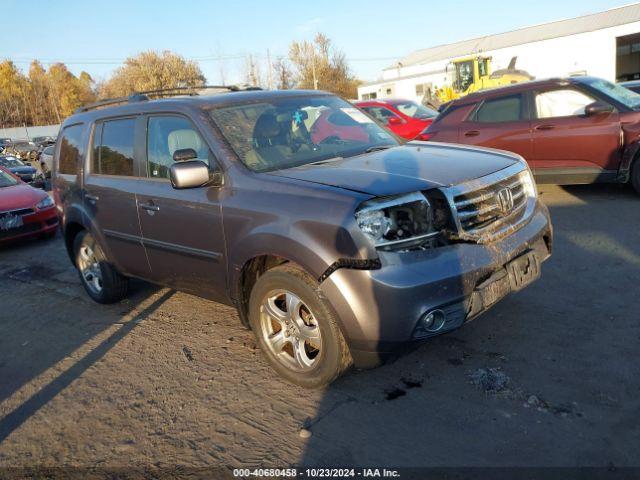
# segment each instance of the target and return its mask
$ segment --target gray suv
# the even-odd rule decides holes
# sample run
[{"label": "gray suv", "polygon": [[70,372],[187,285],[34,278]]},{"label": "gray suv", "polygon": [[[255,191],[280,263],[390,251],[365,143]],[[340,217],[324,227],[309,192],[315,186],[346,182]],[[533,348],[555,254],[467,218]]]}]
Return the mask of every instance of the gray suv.
[{"label": "gray suv", "polygon": [[531,173],[521,157],[507,152],[445,144],[400,141],[353,105],[331,94],[314,91],[239,91],[206,96],[193,94],[153,100],[142,94],[85,107],[64,122],[56,146],[53,171],[54,194],[60,213],[67,250],[89,296],[99,303],[117,302],[127,294],[127,278],[135,277],[237,307],[241,322],[252,329],[266,358],[282,376],[304,387],[318,387],[334,380],[351,365],[372,367],[407,346],[458,327],[488,309],[508,293],[519,290],[539,277],[541,263],[551,255],[552,231],[547,209],[539,200]]}]

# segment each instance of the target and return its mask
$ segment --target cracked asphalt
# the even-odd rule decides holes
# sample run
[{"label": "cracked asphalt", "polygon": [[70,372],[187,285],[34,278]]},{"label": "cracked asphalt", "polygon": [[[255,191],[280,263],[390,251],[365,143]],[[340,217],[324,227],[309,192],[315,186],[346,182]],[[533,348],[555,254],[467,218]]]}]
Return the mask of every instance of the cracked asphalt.
[{"label": "cracked asphalt", "polygon": [[[0,249],[0,467],[33,465],[98,467],[183,466],[283,467],[288,465],[491,466],[640,466],[640,369],[638,358],[640,339],[640,200],[629,188],[618,186],[543,187],[540,191],[552,214],[555,230],[554,256],[543,267],[542,279],[524,291],[506,298],[488,313],[452,333],[435,338],[400,359],[375,370],[351,372],[323,391],[307,391],[283,382],[267,365],[249,332],[241,327],[233,308],[135,281],[129,300],[105,307],[90,302],[67,258],[60,238]],[[303,427],[312,433],[308,439],[299,434]]]}]

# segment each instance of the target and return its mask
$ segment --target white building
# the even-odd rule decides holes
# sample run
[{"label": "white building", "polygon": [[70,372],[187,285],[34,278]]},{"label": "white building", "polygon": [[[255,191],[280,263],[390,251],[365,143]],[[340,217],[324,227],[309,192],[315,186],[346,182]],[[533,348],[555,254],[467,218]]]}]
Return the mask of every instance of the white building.
[{"label": "white building", "polygon": [[620,81],[640,78],[640,2],[598,13],[548,23],[416,51],[402,58],[395,64],[383,70],[381,79],[358,88],[358,99],[386,98],[393,97],[422,100],[423,96],[446,84],[451,85],[452,70],[449,65],[452,60],[476,54],[492,57],[492,71],[506,68],[513,57],[517,57],[516,68],[527,71],[536,78],[542,78],[577,75],[589,75],[601,77],[613,81]]}]

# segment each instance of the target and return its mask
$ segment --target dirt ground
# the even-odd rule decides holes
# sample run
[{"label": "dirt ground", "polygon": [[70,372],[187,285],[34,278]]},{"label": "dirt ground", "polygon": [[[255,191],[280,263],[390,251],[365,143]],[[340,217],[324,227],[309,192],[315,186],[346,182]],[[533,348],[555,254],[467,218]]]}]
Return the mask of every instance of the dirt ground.
[{"label": "dirt ground", "polygon": [[[432,340],[396,361],[374,370],[351,372],[323,391],[305,391],[279,379],[256,349],[252,334],[240,326],[235,310],[188,295],[135,282],[129,300],[108,307],[95,304],[86,296],[59,239],[33,242],[0,250],[0,467],[46,465],[107,467],[228,465],[236,467],[305,465],[474,466],[640,466],[640,361],[640,200],[629,188],[616,186],[542,187],[542,197],[551,209],[555,230],[555,253],[544,265],[542,279],[524,291],[508,297],[487,314],[458,330]],[[312,432],[310,439],[298,435],[303,426]]]}]

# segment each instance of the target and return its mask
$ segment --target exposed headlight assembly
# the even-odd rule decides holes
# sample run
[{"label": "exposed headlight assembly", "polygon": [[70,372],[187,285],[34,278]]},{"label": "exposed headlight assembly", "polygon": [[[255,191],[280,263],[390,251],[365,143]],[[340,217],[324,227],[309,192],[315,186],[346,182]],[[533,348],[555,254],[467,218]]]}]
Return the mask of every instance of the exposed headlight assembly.
[{"label": "exposed headlight assembly", "polygon": [[377,198],[363,203],[357,211],[355,215],[358,226],[377,248],[408,248],[413,246],[420,245],[437,236],[440,232],[434,228],[433,209],[428,199],[420,192],[416,192],[393,197]]}]

